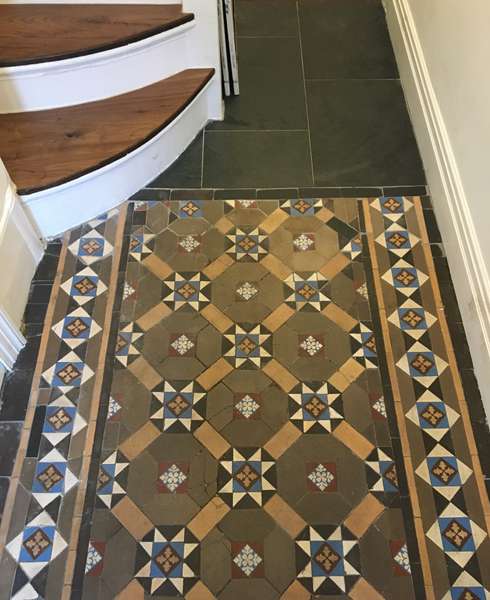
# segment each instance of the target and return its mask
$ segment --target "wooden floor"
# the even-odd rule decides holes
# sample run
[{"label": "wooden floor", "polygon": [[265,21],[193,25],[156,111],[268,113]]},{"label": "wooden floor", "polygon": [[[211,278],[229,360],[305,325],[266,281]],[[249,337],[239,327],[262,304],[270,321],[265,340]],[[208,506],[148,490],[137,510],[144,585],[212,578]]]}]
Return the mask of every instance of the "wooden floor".
[{"label": "wooden floor", "polygon": [[111,162],[140,146],[170,123],[194,98],[214,74],[214,69],[189,69],[162,81],[136,91],[104,100],[71,107],[42,111],[0,115],[0,155],[21,194],[30,193],[66,182]]},{"label": "wooden floor", "polygon": [[155,5],[114,5],[88,4],[82,5],[70,4],[0,4],[0,66],[10,66],[40,62],[82,55],[126,44],[175,27],[194,18],[191,13],[183,13],[181,4]]}]

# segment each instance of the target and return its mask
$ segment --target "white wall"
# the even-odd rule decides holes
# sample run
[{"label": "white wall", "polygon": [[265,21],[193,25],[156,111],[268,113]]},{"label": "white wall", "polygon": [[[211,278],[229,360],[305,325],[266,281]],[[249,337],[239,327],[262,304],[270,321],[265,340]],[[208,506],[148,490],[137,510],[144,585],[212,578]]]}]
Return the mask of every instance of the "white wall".
[{"label": "white wall", "polygon": [[490,416],[490,229],[490,78],[488,73],[490,58],[490,1],[479,0],[384,0],[388,24],[399,66],[401,78],[425,167],[437,218],[445,246],[476,371],[488,416]]}]

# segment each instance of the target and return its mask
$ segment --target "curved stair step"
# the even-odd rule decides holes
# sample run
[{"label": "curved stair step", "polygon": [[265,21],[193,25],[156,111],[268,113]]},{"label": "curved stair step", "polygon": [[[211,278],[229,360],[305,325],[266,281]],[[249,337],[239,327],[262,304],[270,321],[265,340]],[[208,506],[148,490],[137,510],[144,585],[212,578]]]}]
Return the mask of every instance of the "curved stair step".
[{"label": "curved stair step", "polygon": [[101,4],[0,4],[0,67],[15,66],[58,60],[85,55],[125,45],[168,30],[194,19],[194,14],[184,13],[180,4],[155,5]]},{"label": "curved stair step", "polygon": [[212,78],[215,69],[188,69],[157,83],[123,95],[81,105],[48,110],[0,115],[0,154],[21,196],[50,188],[75,179],[102,167],[124,156],[145,143],[171,123],[192,101]]}]

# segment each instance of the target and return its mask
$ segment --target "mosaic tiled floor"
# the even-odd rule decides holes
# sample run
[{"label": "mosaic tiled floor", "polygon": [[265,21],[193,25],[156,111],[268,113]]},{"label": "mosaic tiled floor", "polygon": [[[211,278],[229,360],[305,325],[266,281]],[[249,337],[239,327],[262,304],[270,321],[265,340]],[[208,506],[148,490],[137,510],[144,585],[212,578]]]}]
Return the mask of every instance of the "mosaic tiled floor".
[{"label": "mosaic tiled floor", "polygon": [[337,199],[138,202],[95,220],[66,237],[49,309],[22,442],[1,526],[0,598],[32,599],[141,600],[159,596],[195,600],[306,600],[311,598],[484,600],[490,598],[489,506],[430,252],[419,198],[383,197],[368,199]]}]

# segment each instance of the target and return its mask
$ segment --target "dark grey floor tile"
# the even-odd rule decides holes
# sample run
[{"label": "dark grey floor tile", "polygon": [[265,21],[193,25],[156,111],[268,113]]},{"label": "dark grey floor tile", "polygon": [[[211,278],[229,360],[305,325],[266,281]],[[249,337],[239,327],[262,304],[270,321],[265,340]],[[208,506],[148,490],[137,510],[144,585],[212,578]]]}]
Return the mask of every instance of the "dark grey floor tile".
[{"label": "dark grey floor tile", "polygon": [[10,479],[6,477],[0,477],[0,520],[2,516],[9,487]]},{"label": "dark grey floor tile", "polygon": [[214,192],[214,199],[217,200],[240,199],[255,199],[257,196],[257,191],[252,188],[240,188],[236,189],[216,189]]},{"label": "dark grey floor tile", "polygon": [[299,196],[298,189],[296,188],[289,189],[285,188],[280,188],[276,189],[261,189],[257,190],[257,199],[285,199],[298,198]]},{"label": "dark grey floor tile", "polygon": [[403,186],[399,187],[383,187],[383,194],[386,196],[401,196],[399,195],[408,196],[422,196],[426,194],[427,190],[426,186]]},{"label": "dark grey floor tile", "polygon": [[334,81],[308,81],[307,88],[313,158],[316,185],[331,186],[385,186],[424,185],[425,177],[400,83],[394,80],[338,80]]},{"label": "dark grey floor tile", "polygon": [[212,200],[214,195],[214,189],[175,189],[171,191],[171,200]]},{"label": "dark grey floor tile", "polygon": [[301,34],[306,77],[315,79],[338,78],[398,78],[398,72],[387,28],[384,11],[380,0],[299,0]]},{"label": "dark grey floor tile", "polygon": [[307,124],[299,39],[281,38],[238,38],[238,58],[240,78],[240,95],[226,100],[226,115],[224,121],[211,123],[207,129],[218,130],[277,130],[306,129]]},{"label": "dark grey floor tile", "polygon": [[200,132],[190,145],[176,161],[165,171],[147,186],[151,188],[197,188],[201,186],[202,143],[202,132]]},{"label": "dark grey floor tile", "polygon": [[208,187],[295,187],[311,185],[312,179],[307,132],[207,132],[205,139],[204,164],[204,185]]},{"label": "dark grey floor tile", "polygon": [[[22,421],[25,417],[29,400],[32,382],[35,356],[31,360],[30,368],[24,369],[16,369],[7,375],[2,390],[2,397],[0,403],[0,421]],[[37,338],[31,338],[26,347],[27,351],[33,351],[37,356],[38,347]],[[17,362],[25,360],[24,350],[20,354]]]},{"label": "dark grey floor tile", "polygon": [[236,31],[238,36],[293,36],[298,35],[298,28],[296,4],[296,0],[235,0],[235,11]]},{"label": "dark grey floor tile", "polygon": [[[167,201],[170,197],[170,189],[153,189],[143,188],[131,197],[130,200],[135,202],[140,201]],[[134,220],[134,214],[133,217]]]},{"label": "dark grey floor tile", "polygon": [[20,440],[21,430],[22,432],[23,422],[0,422],[0,477],[5,476],[10,476],[13,468]]},{"label": "dark grey floor tile", "polygon": [[299,189],[300,197],[316,197],[331,198],[335,197],[340,198],[352,198],[377,197],[382,195],[381,188],[373,187],[351,187],[347,188],[337,187],[328,187],[326,188],[315,187],[311,188],[303,188]]}]

